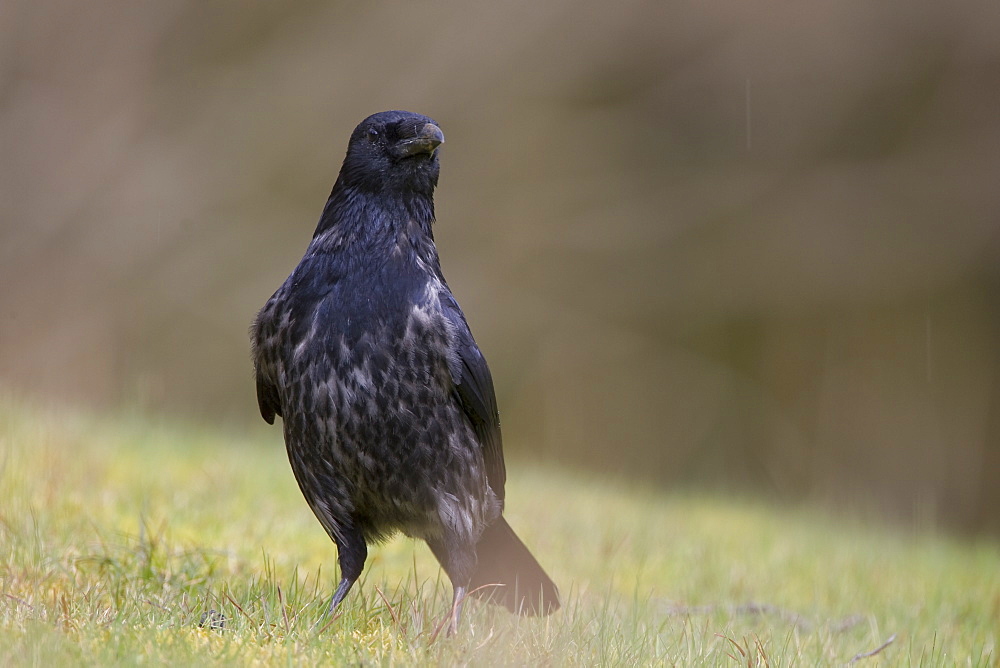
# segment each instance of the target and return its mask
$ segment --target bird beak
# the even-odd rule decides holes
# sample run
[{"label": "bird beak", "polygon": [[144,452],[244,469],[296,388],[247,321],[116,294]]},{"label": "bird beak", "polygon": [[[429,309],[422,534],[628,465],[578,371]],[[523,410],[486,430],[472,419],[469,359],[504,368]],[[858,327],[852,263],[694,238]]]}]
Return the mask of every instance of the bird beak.
[{"label": "bird beak", "polygon": [[421,153],[433,154],[437,147],[444,142],[444,136],[439,127],[432,123],[426,123],[420,130],[416,136],[399,142],[395,146],[395,152],[399,158],[412,156]]}]

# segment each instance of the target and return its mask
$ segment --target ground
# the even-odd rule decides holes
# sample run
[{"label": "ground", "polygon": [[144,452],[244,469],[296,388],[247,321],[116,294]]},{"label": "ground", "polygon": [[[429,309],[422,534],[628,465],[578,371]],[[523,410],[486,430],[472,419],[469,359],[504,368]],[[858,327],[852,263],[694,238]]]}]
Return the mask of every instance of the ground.
[{"label": "ground", "polygon": [[455,638],[440,632],[451,590],[426,546],[400,538],[371,551],[367,571],[335,618],[322,616],[336,581],[336,552],[296,489],[277,428],[246,433],[200,428],[134,415],[99,416],[38,407],[0,394],[0,665],[165,664],[179,665],[329,664],[714,665],[963,665],[1000,666],[1000,542],[951,538],[927,526],[893,526],[856,512],[795,508],[704,493],[671,492],[514,460],[510,465],[507,517],[562,589],[563,609],[547,619],[523,619],[475,601],[467,604],[463,631]]}]

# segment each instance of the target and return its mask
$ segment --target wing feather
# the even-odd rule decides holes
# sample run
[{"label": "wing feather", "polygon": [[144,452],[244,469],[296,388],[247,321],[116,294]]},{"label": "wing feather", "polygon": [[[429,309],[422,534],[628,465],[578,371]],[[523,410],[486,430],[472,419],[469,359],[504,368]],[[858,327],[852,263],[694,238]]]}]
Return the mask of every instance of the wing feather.
[{"label": "wing feather", "polygon": [[457,397],[472,426],[482,448],[488,481],[496,496],[503,501],[506,475],[498,410],[492,376],[485,358],[482,354],[454,297],[449,294],[443,294],[441,299],[445,316],[450,322],[456,334],[455,354],[449,364]]}]

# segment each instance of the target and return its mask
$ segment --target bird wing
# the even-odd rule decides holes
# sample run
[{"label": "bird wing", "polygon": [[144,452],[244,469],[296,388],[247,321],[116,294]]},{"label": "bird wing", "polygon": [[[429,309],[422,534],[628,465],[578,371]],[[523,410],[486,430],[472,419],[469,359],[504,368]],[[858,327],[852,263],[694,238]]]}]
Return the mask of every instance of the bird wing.
[{"label": "bird wing", "polygon": [[503,501],[506,475],[498,410],[492,377],[486,361],[475,341],[460,308],[452,295],[443,292],[441,299],[444,313],[456,332],[455,354],[449,357],[449,365],[457,397],[474,430],[483,452],[487,476],[490,486],[499,499]]},{"label": "bird wing", "polygon": [[255,372],[257,395],[259,408],[262,418],[269,424],[274,424],[275,416],[280,416],[281,412],[278,397],[277,388],[265,378],[259,369]]},{"label": "bird wing", "polygon": [[268,424],[273,424],[276,415],[281,416],[280,401],[277,388],[267,372],[266,365],[261,347],[261,342],[264,338],[261,331],[266,325],[266,315],[273,300],[273,296],[257,316],[251,328],[251,347],[254,364],[254,371],[259,409],[262,417]]}]

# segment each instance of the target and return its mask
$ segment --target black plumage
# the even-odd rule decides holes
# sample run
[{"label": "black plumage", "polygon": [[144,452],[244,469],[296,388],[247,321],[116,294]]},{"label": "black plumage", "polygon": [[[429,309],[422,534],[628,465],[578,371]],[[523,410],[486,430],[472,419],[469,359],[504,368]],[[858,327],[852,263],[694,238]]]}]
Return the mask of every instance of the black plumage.
[{"label": "black plumage", "polygon": [[298,484],[314,513],[337,545],[342,578],[330,606],[336,608],[363,570],[368,545],[399,531],[426,541],[453,583],[455,596],[451,624],[455,628],[466,591],[526,614],[548,614],[559,607],[557,589],[502,517],[506,476],[496,401],[490,371],[442,274],[432,232],[442,130],[429,117],[394,110],[369,116],[353,131],[341,170],[303,259],[256,316],[251,332],[259,408],[266,422],[281,416],[288,455]]}]

